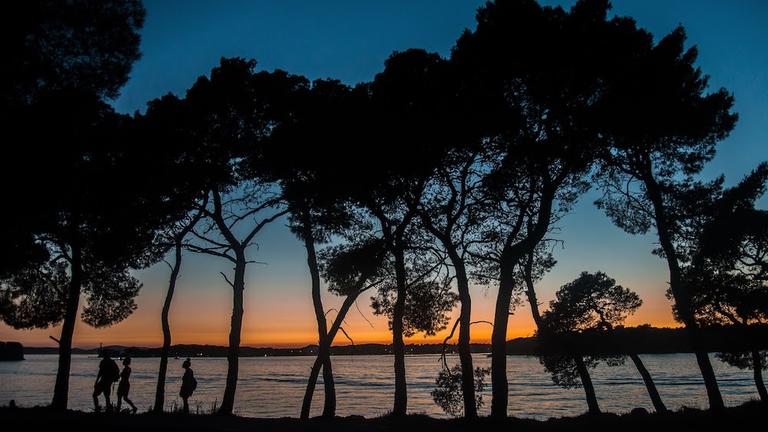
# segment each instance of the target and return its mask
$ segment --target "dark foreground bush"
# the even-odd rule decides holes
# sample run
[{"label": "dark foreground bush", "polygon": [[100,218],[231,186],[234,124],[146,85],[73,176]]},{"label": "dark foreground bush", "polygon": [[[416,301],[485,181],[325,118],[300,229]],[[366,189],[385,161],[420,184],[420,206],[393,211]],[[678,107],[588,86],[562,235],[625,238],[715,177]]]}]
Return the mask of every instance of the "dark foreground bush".
[{"label": "dark foreground bush", "polygon": [[764,425],[768,419],[768,408],[754,401],[740,406],[731,408],[720,414],[694,409],[686,409],[666,414],[609,414],[552,419],[545,421],[510,419],[499,421],[483,418],[471,423],[461,419],[449,420],[437,419],[421,415],[411,415],[403,418],[385,417],[367,419],[357,416],[302,421],[296,418],[260,419],[231,416],[203,415],[182,416],[177,414],[155,415],[151,414],[129,415],[84,413],[75,411],[56,412],[45,408],[0,408],[0,424],[6,431],[61,430],[81,431],[106,430],[113,432],[182,431],[186,432],[209,431],[279,431],[283,432],[302,431],[323,431],[348,432],[417,430],[421,432],[440,431],[516,432],[537,431],[586,431],[591,432],[640,431],[644,432],[734,430],[754,425]]}]

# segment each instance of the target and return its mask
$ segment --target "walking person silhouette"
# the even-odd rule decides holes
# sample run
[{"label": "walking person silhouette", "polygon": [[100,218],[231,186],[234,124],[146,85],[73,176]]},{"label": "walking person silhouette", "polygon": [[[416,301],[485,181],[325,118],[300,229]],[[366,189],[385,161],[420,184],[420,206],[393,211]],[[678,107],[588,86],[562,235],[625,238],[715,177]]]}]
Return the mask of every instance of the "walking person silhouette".
[{"label": "walking person silhouette", "polygon": [[193,370],[191,368],[191,361],[189,357],[183,362],[182,366],[185,370],[182,379],[182,383],[179,395],[183,401],[183,407],[182,412],[187,415],[189,412],[188,398],[192,395],[197,386],[197,382],[194,376]]},{"label": "walking person silhouette", "polygon": [[122,400],[124,400],[131,408],[133,414],[137,413],[137,408],[129,398],[130,384],[129,380],[132,370],[130,366],[131,362],[131,358],[126,356],[123,360],[124,367],[120,375],[120,380],[117,389],[117,411],[120,412]]},{"label": "walking person silhouette", "polygon": [[104,394],[106,410],[111,412],[112,406],[110,399],[110,395],[113,383],[119,380],[120,374],[119,368],[116,363],[111,357],[109,353],[105,351],[102,359],[99,365],[99,369],[94,387],[93,398],[95,411],[100,413],[101,409],[98,398],[100,394]]}]

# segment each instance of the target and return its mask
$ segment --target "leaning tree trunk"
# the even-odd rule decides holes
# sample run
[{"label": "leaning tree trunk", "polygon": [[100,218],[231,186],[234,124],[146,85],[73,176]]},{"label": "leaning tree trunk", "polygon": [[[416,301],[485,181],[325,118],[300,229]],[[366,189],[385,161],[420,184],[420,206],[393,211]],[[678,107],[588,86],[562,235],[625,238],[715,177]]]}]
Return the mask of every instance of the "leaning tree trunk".
[{"label": "leaning tree trunk", "polygon": [[762,373],[763,365],[761,356],[759,350],[756,349],[752,351],[752,358],[754,379],[761,401],[765,403],[768,402],[768,392],[766,391],[766,387],[763,380]]},{"label": "leaning tree trunk", "polygon": [[[336,399],[335,388],[330,357],[330,344],[328,343],[327,324],[320,291],[320,277],[313,235],[311,227],[311,223],[305,211],[303,223],[304,230],[303,235],[307,256],[307,261],[311,277],[311,288],[314,310],[317,323],[318,335],[318,358],[322,358],[322,365],[325,395],[323,417],[335,417]],[[305,419],[309,417],[312,396],[317,379],[315,375],[315,382],[308,384],[304,400],[302,405],[301,418]]]},{"label": "leaning tree trunk", "polygon": [[462,391],[464,406],[464,417],[471,419],[478,418],[476,401],[474,377],[474,370],[470,344],[471,312],[471,299],[469,291],[469,285],[465,267],[463,261],[453,250],[450,256],[455,272],[460,302],[458,350],[462,374]]},{"label": "leaning tree trunk", "polygon": [[506,373],[506,334],[508,323],[510,303],[515,286],[514,275],[514,268],[526,254],[531,254],[547,232],[551,221],[552,207],[557,187],[548,180],[544,182],[538,215],[532,229],[524,239],[502,252],[502,259],[500,271],[499,289],[494,314],[494,325],[491,344],[492,356],[491,368],[492,390],[491,416],[497,418],[503,418],[507,417],[508,401],[508,383]]},{"label": "leaning tree trunk", "polygon": [[330,356],[330,346],[327,346],[326,353],[323,357],[323,374],[325,395],[324,402],[324,406],[322,416],[327,418],[331,418],[335,417],[336,409],[336,396],[334,378]]},{"label": "leaning tree trunk", "polygon": [[78,316],[79,301],[83,277],[82,258],[80,247],[74,243],[71,247],[71,268],[70,283],[68,288],[66,309],[59,341],[59,350],[58,367],[55,384],[52,405],[53,409],[63,410],[67,409],[68,399],[69,380],[71,365],[72,344],[75,324]]},{"label": "leaning tree trunk", "polygon": [[[585,393],[589,411],[592,414],[599,414],[600,411],[590,373],[583,360],[582,355],[575,355],[574,359]],[[534,322],[538,330],[541,331],[542,325],[542,321],[534,286],[532,274],[533,259],[535,259],[532,252],[528,257],[524,270],[524,276],[526,287],[526,293]]]},{"label": "leaning tree trunk", "polygon": [[[725,407],[716,377],[707,351],[701,347],[701,342],[695,342],[695,355],[704,380],[710,406],[710,409],[714,411],[723,411]],[[697,341],[699,340],[698,329],[690,329],[689,327],[688,332],[697,334],[692,338]]]},{"label": "leaning tree trunk", "polygon": [[648,196],[654,208],[654,218],[656,225],[660,244],[668,265],[670,280],[670,289],[675,300],[678,313],[685,326],[693,347],[704,382],[708,397],[710,409],[721,412],[725,408],[723,400],[708,353],[703,347],[698,326],[694,318],[691,304],[690,295],[683,280],[676,249],[674,246],[660,188],[650,173],[644,180]]},{"label": "leaning tree trunk", "polygon": [[502,271],[499,284],[499,290],[496,303],[491,345],[491,369],[492,391],[491,416],[495,418],[503,418],[507,417],[508,397],[508,383],[506,373],[507,354],[506,349],[506,333],[509,316],[509,307],[514,286],[514,282],[509,272]]},{"label": "leaning tree trunk", "polygon": [[302,404],[301,418],[306,420],[309,416],[313,394],[320,371],[326,361],[330,362],[330,347],[348,312],[353,305],[358,296],[362,291],[348,295],[341,306],[325,340],[324,344],[319,347],[317,356],[310,371],[310,375]]},{"label": "leaning tree trunk", "polygon": [[[317,356],[310,370],[310,374],[305,392],[301,410],[300,418],[304,420],[308,419],[310,414],[312,399],[321,368],[323,371],[323,376],[324,380],[333,378],[332,372],[330,372],[330,343],[333,341],[329,339],[329,343],[323,342],[320,343]],[[336,414],[325,414],[331,409],[335,411],[335,391],[332,396],[334,398],[329,406],[329,397],[326,393],[323,417],[332,417]],[[330,378],[326,378],[326,371],[329,371]]]},{"label": "leaning tree trunk", "polygon": [[310,374],[305,392],[301,410],[300,417],[303,420],[308,419],[310,414],[312,399],[321,368],[326,360],[326,356],[323,350],[323,347],[320,347],[312,367],[311,366]]},{"label": "leaning tree trunk", "polygon": [[638,355],[634,353],[629,354],[629,355],[643,379],[648,393],[656,412],[661,413],[667,412],[667,409],[660,396],[651,375]]},{"label": "leaning tree trunk", "polygon": [[596,395],[589,371],[585,364],[582,355],[575,355],[574,359],[585,393],[588,406],[588,410],[590,414],[600,414],[600,410],[596,396]]},{"label": "leaning tree trunk", "polygon": [[232,282],[233,294],[233,302],[229,340],[228,354],[227,356],[228,364],[225,389],[221,404],[218,413],[224,415],[228,415],[233,413],[235,396],[237,384],[239,367],[239,353],[243,315],[243,297],[245,285],[245,272],[247,263],[244,250],[239,249],[235,251],[236,257],[236,261],[234,277]]},{"label": "leaning tree trunk", "polygon": [[[443,245],[453,266],[457,283],[460,305],[458,349],[461,370],[461,383],[464,406],[464,417],[473,419],[478,417],[474,378],[474,369],[471,351],[471,296],[469,290],[469,284],[465,264],[449,234],[442,232],[436,228],[426,216],[422,216],[428,229]],[[446,231],[451,232],[450,228]]]},{"label": "leaning tree trunk", "polygon": [[528,254],[528,258],[524,268],[524,278],[526,286],[526,294],[529,304],[533,320],[538,330],[542,329],[542,321],[537,298],[533,281],[533,277],[532,273],[533,269],[534,253]]},{"label": "leaning tree trunk", "polygon": [[403,337],[404,329],[404,319],[406,295],[406,275],[404,251],[398,244],[393,252],[395,259],[395,267],[397,291],[397,296],[393,310],[392,319],[393,348],[394,358],[395,388],[394,401],[392,414],[396,416],[404,416],[407,412],[407,391],[405,357],[405,346]]},{"label": "leaning tree trunk", "polygon": [[161,349],[160,361],[154,406],[153,410],[158,413],[164,412],[164,404],[165,386],[168,360],[171,344],[171,334],[169,322],[169,314],[177,280],[180,271],[182,260],[182,244],[180,240],[176,238],[175,245],[175,259],[170,276],[168,287],[161,315],[161,319],[163,335],[163,345]]}]

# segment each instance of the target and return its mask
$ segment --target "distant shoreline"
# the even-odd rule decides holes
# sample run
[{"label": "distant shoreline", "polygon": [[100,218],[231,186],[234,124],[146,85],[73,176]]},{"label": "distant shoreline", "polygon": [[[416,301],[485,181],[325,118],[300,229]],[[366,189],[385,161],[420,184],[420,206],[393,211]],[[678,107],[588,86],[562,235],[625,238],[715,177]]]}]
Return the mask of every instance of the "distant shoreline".
[{"label": "distant shoreline", "polygon": [[[612,353],[660,354],[693,353],[688,336],[683,328],[658,328],[647,326],[619,328],[603,339],[584,341],[588,343],[600,342],[594,345],[608,346]],[[713,352],[742,350],[751,341],[760,340],[765,341],[761,349],[768,349],[768,326],[756,326],[747,331],[730,327],[714,327],[705,330],[708,351]],[[240,347],[240,357],[270,357],[315,356],[318,350],[318,345],[309,345],[298,348]],[[180,344],[172,346],[170,357],[226,357],[228,347],[216,345]],[[392,347],[388,344],[369,343],[369,344],[334,346],[331,350],[331,355],[392,355]],[[507,341],[507,355],[538,355],[542,351],[536,337],[521,337]],[[148,357],[146,358],[160,357],[160,347],[132,347],[116,345],[102,347],[115,356]],[[456,344],[410,344],[406,346],[406,355],[442,354],[444,349],[447,354],[455,354],[457,350]],[[24,354],[58,354],[58,349],[53,347],[24,347]],[[472,353],[485,354],[491,352],[491,344],[471,344]],[[99,348],[88,349],[74,348],[72,354],[99,354]]]}]

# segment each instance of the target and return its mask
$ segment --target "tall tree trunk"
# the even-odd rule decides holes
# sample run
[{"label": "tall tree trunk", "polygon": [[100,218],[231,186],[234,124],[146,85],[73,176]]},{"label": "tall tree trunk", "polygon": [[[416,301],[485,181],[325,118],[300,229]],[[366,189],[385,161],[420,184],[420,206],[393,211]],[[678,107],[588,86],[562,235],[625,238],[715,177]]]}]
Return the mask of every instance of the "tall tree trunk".
[{"label": "tall tree trunk", "polygon": [[458,350],[462,374],[462,391],[464,406],[464,416],[470,419],[474,419],[478,417],[476,401],[474,377],[474,370],[470,344],[471,340],[470,336],[471,320],[471,297],[469,291],[469,284],[464,263],[460,256],[452,248],[449,252],[449,256],[453,264],[456,278],[460,302],[460,314],[458,346]]},{"label": "tall tree trunk", "polygon": [[691,303],[690,295],[682,277],[677,251],[674,246],[661,190],[652,174],[652,169],[648,160],[648,173],[643,180],[646,187],[647,194],[654,208],[654,216],[660,244],[668,265],[670,280],[670,289],[674,297],[678,313],[685,326],[693,347],[696,357],[705,385],[711,410],[718,411],[724,410],[724,403],[708,353],[703,347],[698,326],[694,318]]},{"label": "tall tree trunk", "polygon": [[714,411],[723,411],[725,407],[716,377],[707,351],[701,348],[700,338],[698,329],[688,329],[689,334],[692,332],[696,334],[692,337],[695,341],[695,353],[698,365],[701,371],[704,380],[709,402],[710,409]]},{"label": "tall tree trunk", "polygon": [[323,374],[325,395],[324,402],[324,406],[322,416],[326,418],[331,418],[335,417],[336,409],[336,396],[334,378],[332,370],[332,365],[330,355],[330,345],[326,350],[326,352],[323,357]]},{"label": "tall tree trunk", "polygon": [[55,384],[52,405],[53,409],[63,410],[67,409],[68,403],[69,375],[70,377],[72,346],[74,329],[78,316],[79,301],[83,277],[82,258],[80,247],[77,243],[77,241],[73,241],[71,248],[71,273],[68,291],[66,309],[61,331],[59,342],[59,350],[58,367]]},{"label": "tall tree trunk", "polygon": [[629,355],[643,379],[648,393],[656,412],[661,413],[667,412],[667,409],[660,396],[651,375],[644,365],[638,354],[632,353]]},{"label": "tall tree trunk", "polygon": [[[575,355],[574,360],[581,380],[588,406],[590,414],[599,414],[600,411],[590,373],[583,360],[582,355]],[[542,328],[542,323],[532,274],[534,255],[532,252],[528,257],[524,269],[524,278],[526,286],[526,293],[534,322],[539,330]]]},{"label": "tall tree trunk", "polygon": [[320,371],[326,361],[330,359],[330,348],[340,327],[344,320],[346,315],[357,298],[362,291],[346,296],[329,331],[324,344],[319,347],[317,356],[310,371],[310,374],[302,405],[301,418],[306,420],[309,416],[313,394]]},{"label": "tall tree trunk", "polygon": [[161,349],[160,361],[154,406],[153,410],[158,413],[164,412],[164,403],[165,387],[168,359],[172,342],[169,321],[169,314],[177,279],[180,271],[182,260],[182,244],[181,239],[176,238],[174,248],[175,254],[173,267],[170,275],[168,287],[161,314],[161,319],[163,335],[163,345]]},{"label": "tall tree trunk", "polygon": [[506,373],[507,354],[506,349],[506,334],[509,316],[509,307],[514,286],[514,282],[509,271],[502,269],[500,279],[494,318],[494,325],[492,333],[491,350],[491,369],[492,391],[491,416],[495,418],[503,418],[507,417],[508,401],[508,383]]},{"label": "tall tree trunk", "polygon": [[407,285],[404,251],[401,245],[396,244],[393,251],[395,259],[395,267],[397,291],[397,296],[393,311],[392,322],[395,386],[394,402],[392,414],[396,416],[404,416],[407,412],[407,391],[405,357],[405,346],[403,337],[404,327],[404,319],[406,295],[406,283]]},{"label": "tall tree trunk", "polygon": [[[310,374],[303,401],[300,418],[304,420],[308,419],[310,414],[312,399],[321,368],[324,374],[323,378],[333,380],[333,376],[330,368],[331,363],[330,358],[330,344],[332,340],[320,344],[317,356],[310,371]],[[334,391],[331,396],[332,400],[330,402],[328,393],[326,393],[323,417],[331,417],[335,416],[336,403]],[[329,371],[330,378],[326,378],[326,371]]]},{"label": "tall tree trunk", "polygon": [[581,355],[575,355],[574,359],[585,394],[588,406],[588,410],[590,414],[600,414],[600,410],[591,378],[588,368],[587,368]]},{"label": "tall tree trunk", "polygon": [[427,215],[422,212],[421,217],[424,224],[433,235],[444,247],[453,266],[457,283],[460,305],[458,348],[462,377],[462,393],[464,405],[464,416],[471,419],[478,418],[475,392],[474,369],[471,351],[471,298],[467,273],[464,261],[458,252],[456,246],[451,238],[452,224],[449,224],[445,231],[441,231],[435,226]]},{"label": "tall tree trunk", "polygon": [[312,399],[321,368],[326,361],[326,357],[330,357],[324,352],[324,347],[320,346],[318,350],[318,354],[316,357],[312,367],[311,366],[310,374],[305,392],[301,410],[300,417],[303,420],[307,420],[310,414]]},{"label": "tall tree trunk", "polygon": [[[311,223],[307,209],[304,209],[302,215],[303,237],[307,254],[307,261],[311,277],[311,291],[318,332],[318,358],[322,358],[322,362],[325,396],[323,417],[335,417],[336,400],[335,389],[330,356],[330,345],[327,341],[327,324],[320,291],[320,277]],[[306,394],[302,406],[301,419],[309,418],[312,394]],[[308,385],[307,390],[311,388],[314,392],[314,384]]]},{"label": "tall tree trunk", "polygon": [[766,391],[766,387],[763,380],[762,373],[763,365],[761,356],[759,350],[755,349],[752,351],[752,355],[753,371],[754,379],[761,401],[765,403],[768,402],[768,392]]},{"label": "tall tree trunk", "polygon": [[[499,290],[495,308],[491,348],[492,354],[491,370],[492,392],[491,416],[497,418],[503,418],[507,417],[508,401],[508,384],[506,374],[506,334],[508,322],[510,304],[515,285],[514,276],[514,268],[526,254],[532,254],[535,248],[547,232],[551,223],[552,207],[558,185],[562,180],[553,181],[545,178],[538,214],[532,228],[524,239],[505,249],[502,253],[500,268]],[[513,237],[518,233],[512,232],[509,237]]]},{"label": "tall tree trunk", "polygon": [[239,352],[241,336],[243,313],[243,297],[245,285],[245,272],[247,263],[244,250],[236,249],[236,261],[234,277],[232,282],[233,294],[233,301],[227,360],[228,364],[225,389],[220,408],[219,409],[219,414],[228,415],[233,413],[235,396],[237,384],[239,368]]},{"label": "tall tree trunk", "polygon": [[[311,408],[312,398],[321,369],[325,369],[325,363],[330,364],[330,347],[326,346],[320,348],[313,364],[311,368],[307,386],[302,404],[301,419],[304,420],[308,419]],[[329,339],[329,344],[332,343],[332,339]],[[333,408],[335,409],[335,399]]]}]

